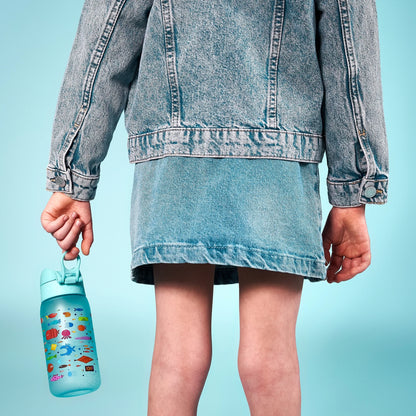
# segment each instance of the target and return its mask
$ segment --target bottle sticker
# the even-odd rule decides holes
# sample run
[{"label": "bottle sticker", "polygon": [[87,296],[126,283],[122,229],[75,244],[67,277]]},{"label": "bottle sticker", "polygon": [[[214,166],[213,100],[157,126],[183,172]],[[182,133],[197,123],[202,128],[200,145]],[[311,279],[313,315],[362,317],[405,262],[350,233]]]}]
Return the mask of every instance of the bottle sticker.
[{"label": "bottle sticker", "polygon": [[80,307],[73,307],[62,310],[50,311],[45,315],[41,317],[41,321],[43,336],[48,377],[51,382],[55,382],[64,381],[66,377],[87,376],[98,372],[98,365],[92,325],[91,315],[84,313],[84,309]]}]

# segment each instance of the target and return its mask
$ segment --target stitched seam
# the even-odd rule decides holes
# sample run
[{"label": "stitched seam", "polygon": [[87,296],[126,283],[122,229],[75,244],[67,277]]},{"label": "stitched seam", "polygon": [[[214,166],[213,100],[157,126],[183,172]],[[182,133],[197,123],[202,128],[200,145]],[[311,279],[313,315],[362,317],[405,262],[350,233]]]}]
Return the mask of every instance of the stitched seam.
[{"label": "stitched seam", "polygon": [[239,244],[231,245],[207,245],[199,243],[195,244],[187,243],[156,243],[154,244],[146,244],[138,247],[134,249],[133,253],[147,248],[162,247],[166,246],[171,247],[186,247],[195,248],[218,249],[229,249],[233,250],[237,249],[247,251],[272,253],[272,255],[282,257],[286,257],[303,261],[312,262],[324,263],[325,262],[318,259],[304,257],[300,257],[288,254],[284,254],[272,249],[262,249],[254,247],[238,245]]},{"label": "stitched seam", "polygon": [[167,127],[169,128],[159,129],[152,132],[129,136],[128,140],[131,140],[137,138],[173,130],[176,131],[184,131],[188,130],[203,131],[212,131],[216,132],[225,131],[248,131],[269,133],[279,133],[291,135],[300,135],[308,137],[312,137],[321,139],[325,136],[317,134],[300,132],[295,132],[283,130],[271,129],[264,129],[260,128],[256,129],[242,128],[204,128],[182,127]]},{"label": "stitched seam", "polygon": [[73,123],[73,126],[66,138],[65,142],[62,147],[60,165],[63,169],[62,170],[66,171],[67,167],[65,163],[66,156],[74,141],[84,121],[90,106],[92,92],[94,83],[98,73],[99,68],[113,32],[122,9],[127,0],[116,0],[110,9],[103,29],[91,56],[90,62],[87,70],[82,93],[83,98],[81,106]]},{"label": "stitched seam", "polygon": [[[91,180],[95,180],[99,179],[99,176],[90,176],[79,173],[73,170],[70,170],[71,174],[82,178],[85,179]],[[62,173],[64,174],[68,171],[63,171],[59,169],[48,167],[46,169],[52,172],[56,172],[57,171]]]},{"label": "stitched seam", "polygon": [[[372,166],[370,163],[370,149],[368,143],[364,141],[366,137],[366,131],[364,127],[363,115],[361,101],[358,92],[358,75],[356,57],[355,57],[353,40],[348,9],[348,0],[338,0],[338,5],[341,22],[344,49],[347,61],[349,85],[349,92],[353,110],[354,122],[359,143],[365,157],[367,168],[365,174],[365,179],[368,179],[372,172]],[[365,181],[362,181],[360,192],[361,193]]]},{"label": "stitched seam", "polygon": [[[350,181],[352,182],[347,181],[343,182],[336,182],[328,180],[327,181],[328,184],[335,185],[353,185],[361,183],[361,178],[360,180]],[[376,183],[381,182],[388,182],[388,179],[370,179],[366,182],[372,182]]]},{"label": "stitched seam", "polygon": [[234,158],[257,159],[274,159],[292,161],[299,162],[316,163],[320,163],[320,159],[314,159],[292,158],[282,156],[278,156],[268,155],[264,156],[250,155],[236,155],[220,154],[212,155],[192,153],[193,154],[171,153],[160,153],[151,155],[145,158],[132,158],[129,163],[137,163],[144,162],[149,160],[158,159],[169,156],[194,157],[219,158]]},{"label": "stitched seam", "polygon": [[161,0],[161,10],[165,36],[165,53],[168,79],[171,97],[171,113],[172,125],[178,125],[181,117],[180,113],[179,98],[179,92],[178,79],[176,65],[175,39],[174,32],[172,10],[172,5],[170,0]]},{"label": "stitched seam", "polygon": [[277,127],[277,88],[278,80],[277,82],[278,63],[280,55],[280,51],[283,27],[285,0],[276,0],[274,6],[272,27],[271,34],[269,58],[268,78],[269,80],[268,86],[267,119],[267,123],[272,127]]}]

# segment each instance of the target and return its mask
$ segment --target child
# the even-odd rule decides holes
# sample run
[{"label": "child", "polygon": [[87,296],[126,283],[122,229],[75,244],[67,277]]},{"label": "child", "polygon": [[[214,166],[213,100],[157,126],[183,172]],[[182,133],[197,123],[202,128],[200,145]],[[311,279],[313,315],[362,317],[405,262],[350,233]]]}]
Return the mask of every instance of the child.
[{"label": "child", "polygon": [[[155,285],[157,318],[156,335],[149,387],[148,415],[194,415],[211,363],[211,317],[213,285],[238,283],[240,296],[240,342],[238,356],[239,373],[252,415],[299,415],[302,407],[295,330],[304,279],[340,283],[362,272],[370,265],[370,245],[365,218],[365,204],[384,204],[387,200],[388,160],[381,92],[376,8],[372,0],[264,0],[260,1],[120,0],[108,1],[86,0],[58,101],[47,173],[47,189],[54,192],[42,214],[41,223],[71,260],[80,253],[76,245],[82,233],[81,251],[88,256],[93,239],[90,201],[95,195],[100,168],[120,116],[124,110],[129,140],[129,160],[136,165],[131,206],[132,278],[135,282]],[[332,207],[321,236],[321,209],[318,165],[326,152],[328,167],[328,196]]]}]

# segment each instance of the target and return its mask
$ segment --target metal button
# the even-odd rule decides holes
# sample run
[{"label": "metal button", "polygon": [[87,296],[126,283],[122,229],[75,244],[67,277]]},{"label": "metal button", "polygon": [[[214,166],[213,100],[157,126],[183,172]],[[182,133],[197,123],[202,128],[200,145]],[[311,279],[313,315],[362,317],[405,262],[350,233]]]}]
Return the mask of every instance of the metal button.
[{"label": "metal button", "polygon": [[54,181],[57,185],[61,187],[65,186],[66,182],[64,178],[60,177],[56,177],[55,176]]},{"label": "metal button", "polygon": [[364,192],[364,196],[368,198],[371,198],[375,196],[376,194],[376,188],[372,186],[366,188]]}]

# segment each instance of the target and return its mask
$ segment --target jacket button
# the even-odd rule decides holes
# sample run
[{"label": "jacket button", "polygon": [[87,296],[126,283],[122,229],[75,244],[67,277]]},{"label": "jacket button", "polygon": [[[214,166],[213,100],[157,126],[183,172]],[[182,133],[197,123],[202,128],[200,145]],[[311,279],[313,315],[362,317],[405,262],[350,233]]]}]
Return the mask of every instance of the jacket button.
[{"label": "jacket button", "polygon": [[364,192],[364,196],[368,198],[371,198],[376,195],[376,188],[372,186],[371,186],[367,188],[366,188]]},{"label": "jacket button", "polygon": [[60,177],[56,177],[55,176],[54,181],[57,185],[61,187],[65,186],[66,182],[64,178]]}]

